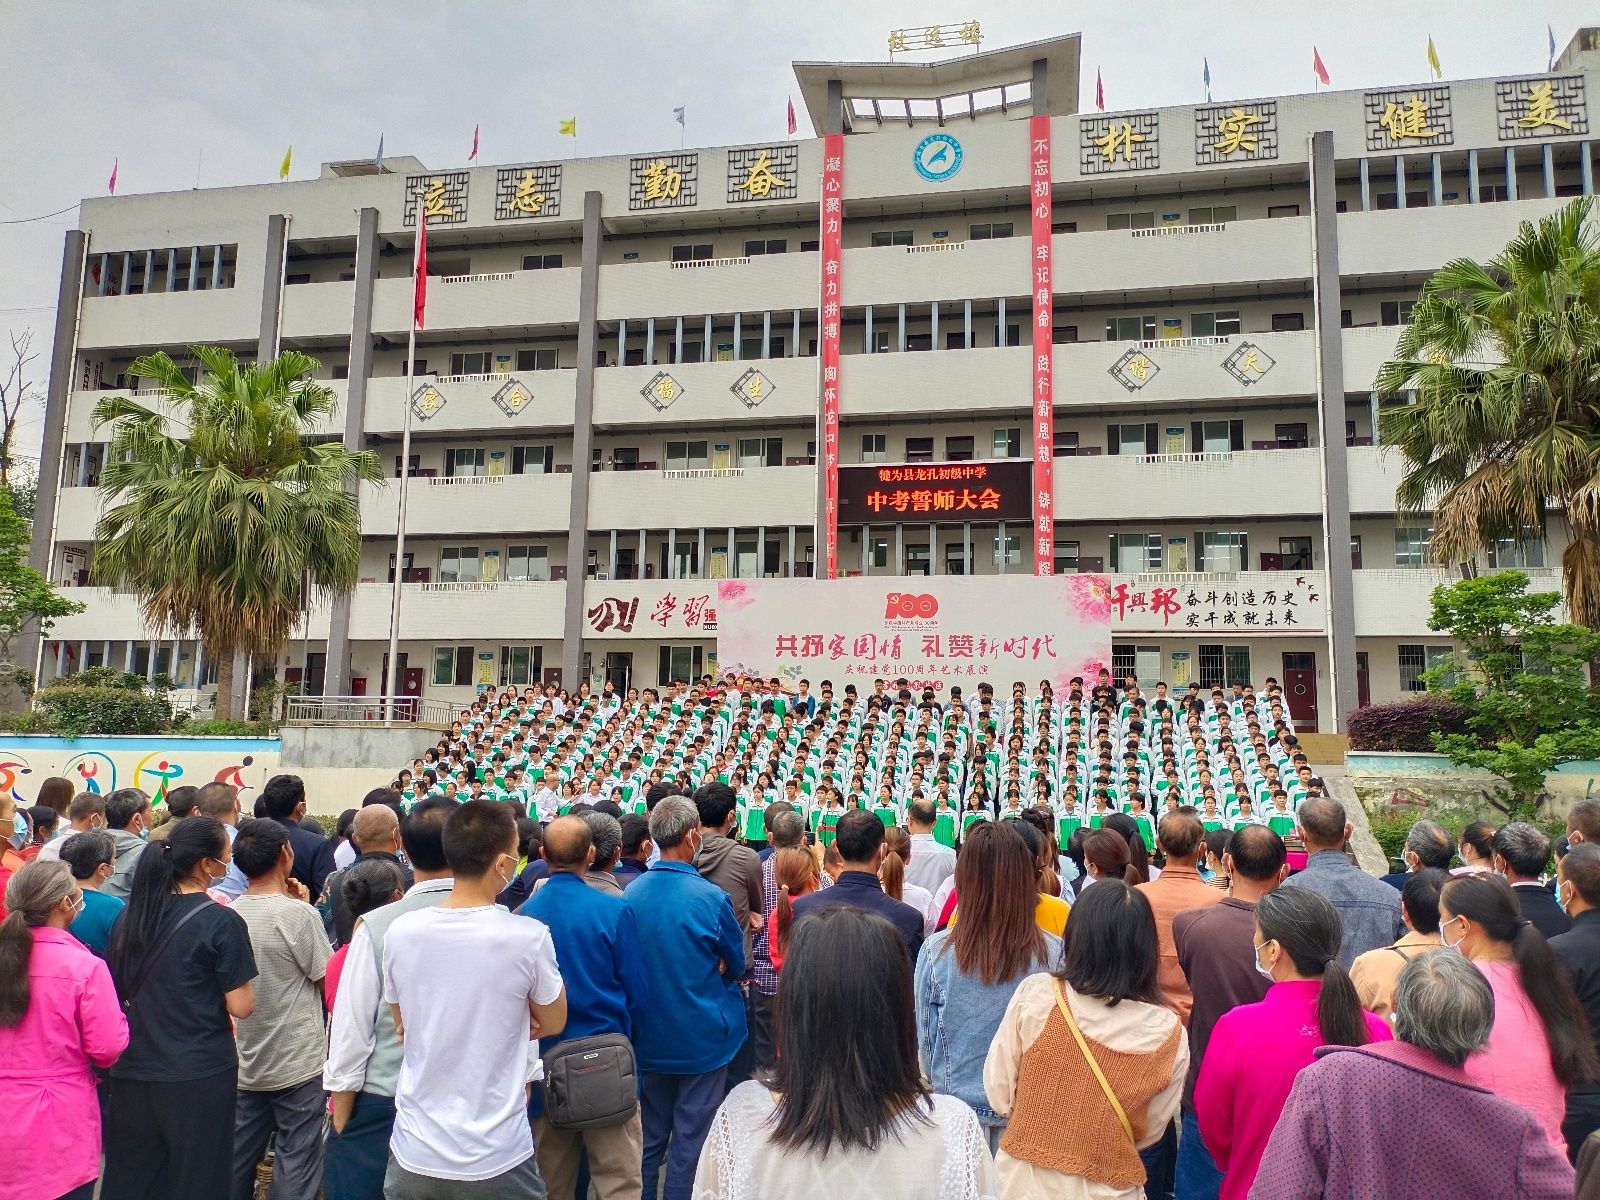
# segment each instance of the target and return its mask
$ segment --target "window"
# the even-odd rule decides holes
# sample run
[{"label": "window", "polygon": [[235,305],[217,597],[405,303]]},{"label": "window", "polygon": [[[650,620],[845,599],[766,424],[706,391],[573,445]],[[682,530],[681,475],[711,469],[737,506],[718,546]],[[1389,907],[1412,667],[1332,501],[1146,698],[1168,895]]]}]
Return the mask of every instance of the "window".
[{"label": "window", "polygon": [[871,332],[868,353],[888,353],[890,348],[889,341],[890,335],[888,330],[875,330]]},{"label": "window", "polygon": [[1500,539],[1490,545],[1488,556],[1490,566],[1500,568],[1514,567],[1519,568],[1541,568],[1545,566],[1544,543],[1539,530],[1525,530],[1522,538]]},{"label": "window", "polygon": [[975,457],[974,446],[975,439],[971,436],[951,436],[946,438],[946,459],[950,461],[970,461]]},{"label": "window", "polygon": [[463,547],[443,547],[440,553],[440,582],[451,583],[479,582],[481,577],[478,546],[465,546]]},{"label": "window", "polygon": [[492,354],[486,350],[478,352],[456,352],[451,354],[451,365],[449,373],[453,376],[488,374],[491,370]]},{"label": "window", "polygon": [[669,356],[669,362],[698,363],[703,361],[703,342],[685,340],[682,344],[682,354],[680,359],[678,355],[677,341],[668,342]]},{"label": "window", "polygon": [[887,461],[886,441],[886,434],[876,433],[874,434],[863,434],[861,438],[861,462],[866,463],[883,462]]},{"label": "window", "polygon": [[1157,426],[1153,423],[1139,423],[1137,424],[1120,424],[1108,426],[1108,453],[1115,455],[1141,455],[1154,454],[1156,450],[1156,436]]},{"label": "window", "polygon": [[1357,570],[1362,569],[1362,540],[1360,535],[1352,535],[1350,539],[1350,548],[1352,569]]},{"label": "window", "polygon": [[765,466],[783,466],[783,442],[781,437],[740,438],[737,465],[742,468],[757,468]]},{"label": "window", "polygon": [[945,562],[944,573],[948,575],[959,576],[968,574],[965,547],[963,541],[946,544],[945,551]]},{"label": "window", "polygon": [[986,240],[1013,237],[1013,225],[1010,221],[1001,223],[977,224],[969,226],[969,240]]},{"label": "window", "polygon": [[1275,423],[1274,432],[1275,440],[1280,448],[1305,448],[1309,445],[1307,423],[1303,422],[1296,423]]},{"label": "window", "polygon": [[1395,555],[1395,567],[1418,568],[1426,566],[1434,530],[1431,526],[1423,528],[1397,526],[1394,533]]},{"label": "window", "polygon": [[558,368],[558,350],[553,348],[518,349],[515,368],[520,371],[553,370]]},{"label": "window", "polygon": [[553,471],[553,446],[545,445],[536,446],[515,446],[512,451],[512,474],[547,474]]},{"label": "window", "polygon": [[1054,545],[1054,570],[1055,574],[1077,573],[1080,545],[1078,541],[1057,541]]},{"label": "window", "polygon": [[1480,183],[1479,193],[1481,202],[1502,202],[1509,200],[1509,191],[1504,183]]},{"label": "window", "polygon": [[1136,212],[1112,213],[1106,216],[1106,230],[1137,229],[1148,229],[1154,227],[1154,212],[1150,211]]},{"label": "window", "polygon": [[999,428],[992,431],[992,458],[1021,458],[1021,441],[1020,428]]},{"label": "window", "polygon": [[1020,565],[1022,537],[1015,535],[1007,535],[1002,539],[997,533],[994,543],[994,565],[998,570]]},{"label": "window", "polygon": [[436,686],[472,686],[475,649],[472,645],[457,646],[440,646],[435,648],[433,660],[432,683]]},{"label": "window", "polygon": [[333,380],[341,380],[348,379],[349,375],[349,368],[348,364],[336,364],[331,367]]},{"label": "window", "polygon": [[1079,448],[1079,442],[1080,434],[1076,431],[1055,430],[1053,436],[1053,457],[1074,456]]},{"label": "window", "polygon": [[945,349],[964,349],[969,347],[965,330],[946,331]]},{"label": "window", "polygon": [[1297,537],[1280,537],[1280,551],[1281,569],[1288,571],[1308,571],[1313,569],[1313,557],[1312,538],[1307,535]]},{"label": "window", "polygon": [[1294,204],[1270,205],[1267,210],[1267,218],[1295,217],[1299,215],[1299,204]]},{"label": "window", "polygon": [[1111,535],[1110,545],[1111,569],[1115,572],[1136,573],[1161,570],[1163,539],[1160,533],[1119,533]]},{"label": "window", "polygon": [[1020,346],[1020,324],[1008,323],[1004,328],[1003,340],[999,327],[996,328],[996,344],[1008,347],[1015,347]]},{"label": "window", "polygon": [[759,576],[758,544],[755,539],[737,541],[735,548],[734,578],[755,578]]},{"label": "window", "polygon": [[801,240],[799,249],[801,253],[810,252],[818,252],[820,248],[820,240]]},{"label": "window", "polygon": [[1156,337],[1156,319],[1154,315],[1144,315],[1110,318],[1106,320],[1105,341],[1152,340]]},{"label": "window", "polygon": [[1237,219],[1236,206],[1229,205],[1225,206],[1195,207],[1188,209],[1188,225],[1198,225],[1230,222]]},{"label": "window", "polygon": [[665,446],[665,469],[669,471],[703,469],[709,468],[708,442],[704,439],[693,441],[668,441]]},{"label": "window", "polygon": [[1385,326],[1392,326],[1411,323],[1411,316],[1415,300],[1400,300],[1398,301],[1383,301],[1380,305],[1380,323]]},{"label": "window", "polygon": [[1426,646],[1419,644],[1400,644],[1397,648],[1398,667],[1401,690],[1412,692],[1422,692],[1427,690],[1427,686],[1421,675],[1427,668]]},{"label": "window", "polygon": [[930,437],[906,438],[906,463],[925,463],[933,461],[934,449],[934,438]]},{"label": "window", "polygon": [[751,337],[742,337],[740,343],[740,359],[745,360],[752,360],[768,358],[782,358],[784,341],[781,334],[770,334],[770,344],[764,346],[762,337],[758,335]]},{"label": "window", "polygon": [[1237,572],[1247,569],[1248,555],[1248,535],[1241,531],[1200,532],[1196,538],[1199,549],[1199,568],[1201,572]]},{"label": "window", "polygon": [[550,577],[548,547],[544,545],[514,544],[508,547],[507,554],[506,579],[518,581],[548,581]]},{"label": "window", "polygon": [[713,256],[713,244],[683,244],[673,246],[671,252],[671,260],[677,262],[703,260],[710,260]]},{"label": "window", "polygon": [[1272,314],[1270,327],[1272,332],[1298,332],[1305,330],[1305,317],[1303,313],[1295,312]]},{"label": "window", "polygon": [[1350,328],[1354,327],[1353,310],[1349,309],[1340,309],[1340,322],[1341,328]]},{"label": "window", "polygon": [[[1406,195],[1406,205],[1408,209],[1427,207],[1429,202],[1429,194],[1427,190],[1407,190]],[[1381,210],[1392,210],[1397,209],[1397,192],[1379,192],[1376,197],[1376,209]]]},{"label": "window", "polygon": [[924,544],[907,544],[906,551],[905,574],[909,576],[927,576],[931,574],[931,559],[929,545]]},{"label": "window", "polygon": [[[414,478],[420,473],[420,454],[413,454],[409,456],[407,474]],[[399,478],[401,474],[401,458],[397,454],[394,458],[394,477]]]},{"label": "window", "polygon": [[522,270],[555,269],[562,267],[562,254],[530,254],[522,257]]},{"label": "window", "polygon": [[500,646],[500,675],[499,682],[501,686],[524,686],[541,682],[542,648],[525,646]]},{"label": "window", "polygon": [[1240,310],[1218,310],[1216,311],[1191,313],[1189,318],[1192,335],[1197,337],[1212,336],[1235,336],[1241,333]]},{"label": "window", "polygon": [[1053,327],[1052,344],[1075,344],[1078,340],[1078,325],[1057,325]]},{"label": "window", "polygon": [[1243,449],[1243,420],[1231,419],[1194,422],[1192,443],[1195,453],[1226,453]]},{"label": "window", "polygon": [[670,577],[679,579],[699,577],[699,541],[675,539],[672,546],[672,559],[670,563]]},{"label": "window", "polygon": [[1162,655],[1160,646],[1128,646],[1113,643],[1112,668],[1113,678],[1119,681],[1133,675],[1143,687],[1152,687],[1161,676]]},{"label": "window", "polygon": [[786,253],[787,248],[787,239],[754,239],[745,241],[744,252],[746,256],[778,254]]},{"label": "window", "polygon": [[698,646],[682,646],[662,645],[659,652],[659,678],[660,683],[685,682],[699,678],[703,673],[703,649]]},{"label": "window", "polygon": [[448,448],[445,453],[445,476],[482,476],[487,474],[485,459],[487,454],[483,448]]},{"label": "window", "polygon": [[[292,273],[286,275],[284,281],[286,285],[294,285],[309,284],[312,276],[308,273]],[[182,285],[175,287],[171,290],[187,290],[187,280],[178,281]],[[131,295],[134,289],[130,288]]]},{"label": "window", "polygon": [[1225,687],[1234,682],[1248,683],[1252,678],[1249,647],[1200,644],[1198,648],[1198,665],[1199,681],[1202,688]]},{"label": "window", "polygon": [[882,537],[873,537],[870,542],[869,565],[873,568],[887,568],[889,559],[889,539]]},{"label": "window", "polygon": [[870,235],[870,247],[907,246],[913,245],[913,230],[906,230],[884,231],[873,231]]}]

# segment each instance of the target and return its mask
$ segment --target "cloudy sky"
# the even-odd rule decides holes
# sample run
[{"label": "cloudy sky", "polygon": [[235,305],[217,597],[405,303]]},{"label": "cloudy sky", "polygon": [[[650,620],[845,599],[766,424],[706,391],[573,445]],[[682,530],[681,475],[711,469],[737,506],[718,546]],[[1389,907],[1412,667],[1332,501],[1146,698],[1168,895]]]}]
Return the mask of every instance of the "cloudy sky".
[{"label": "cloudy sky", "polygon": [[[1202,57],[1209,59],[1215,99],[1309,91],[1314,43],[1339,89],[1422,80],[1431,33],[1448,79],[1544,70],[1549,22],[1561,49],[1581,22],[1600,15],[1579,0],[1350,0],[1338,4],[1295,0],[1173,0],[1149,7],[1161,24],[1130,21],[1125,6],[1075,6],[1035,0],[952,0],[946,9],[907,0],[805,0],[797,5],[756,0],[264,0],[0,0],[0,21],[8,51],[0,91],[0,348],[6,331],[32,328],[41,356],[35,370],[43,385],[63,233],[76,224],[76,200],[105,193],[114,158],[120,161],[118,194],[271,181],[292,142],[295,178],[314,177],[322,161],[371,155],[384,135],[386,154],[413,154],[434,168],[464,163],[475,123],[481,126],[480,162],[529,161],[571,153],[556,121],[576,115],[583,155],[621,153],[678,144],[671,109],[686,106],[688,144],[719,145],[782,135],[786,97],[796,96],[802,134],[809,132],[790,68],[791,60],[881,59],[890,28],[978,19],[987,49],[1073,32],[1083,33],[1083,107],[1092,107],[1095,70],[1101,70],[1110,109],[1202,100]],[[38,417],[24,433],[24,445],[37,446]]]}]

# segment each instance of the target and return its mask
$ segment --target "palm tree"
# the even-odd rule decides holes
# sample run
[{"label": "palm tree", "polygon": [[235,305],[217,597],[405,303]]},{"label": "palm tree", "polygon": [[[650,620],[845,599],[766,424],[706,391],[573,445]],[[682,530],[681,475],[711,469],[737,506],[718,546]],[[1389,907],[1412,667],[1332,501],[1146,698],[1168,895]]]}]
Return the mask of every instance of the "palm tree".
[{"label": "palm tree", "polygon": [[372,453],[347,450],[339,441],[311,441],[313,424],[336,408],[335,393],[307,377],[319,364],[304,353],[285,351],[274,361],[244,366],[228,349],[198,345],[190,350],[205,372],[192,384],[164,351],[136,359],[129,372],[160,387],[166,413],[128,397],[106,397],[93,410],[94,424],[114,427],[100,486],[104,512],[96,526],[92,573],[99,584],[138,592],[148,625],[178,636],[196,630],[218,669],[217,717],[231,717],[234,656],[241,652],[272,662],[310,599],[349,591],[358,579],[361,537],[354,487],[358,481],[382,478],[377,459]]},{"label": "palm tree", "polygon": [[1498,540],[1542,537],[1551,521],[1564,523],[1569,539],[1561,564],[1569,612],[1576,622],[1600,629],[1600,237],[1588,222],[1592,199],[1584,196],[1536,223],[1523,222],[1513,240],[1486,264],[1459,258],[1436,272],[1423,286],[1392,360],[1377,373],[1376,390],[1387,399],[1413,392],[1414,400],[1383,415],[1381,440],[1402,450],[1407,468],[1396,494],[1402,513],[1433,513],[1432,555],[1441,563],[1464,561]]}]

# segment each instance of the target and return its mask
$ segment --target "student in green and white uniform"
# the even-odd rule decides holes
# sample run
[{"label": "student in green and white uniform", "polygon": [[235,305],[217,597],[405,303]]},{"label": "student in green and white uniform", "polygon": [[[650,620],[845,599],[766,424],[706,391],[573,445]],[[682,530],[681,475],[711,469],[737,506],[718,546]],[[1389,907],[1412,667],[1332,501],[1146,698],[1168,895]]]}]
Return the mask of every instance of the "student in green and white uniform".
[{"label": "student in green and white uniform", "polygon": [[882,785],[878,790],[877,797],[872,809],[886,828],[900,824],[900,808],[894,801],[890,790],[887,785]]},{"label": "student in green and white uniform", "polygon": [[739,836],[747,843],[758,850],[766,846],[766,832],[764,824],[764,816],[768,803],[764,788],[758,783],[753,788],[750,798],[740,807],[739,822]]},{"label": "student in green and white uniform", "polygon": [[[936,801],[936,813],[933,834],[936,841],[943,846],[954,848],[956,839],[956,822],[957,812],[947,797],[939,797]],[[920,795],[913,798],[920,799]]]}]

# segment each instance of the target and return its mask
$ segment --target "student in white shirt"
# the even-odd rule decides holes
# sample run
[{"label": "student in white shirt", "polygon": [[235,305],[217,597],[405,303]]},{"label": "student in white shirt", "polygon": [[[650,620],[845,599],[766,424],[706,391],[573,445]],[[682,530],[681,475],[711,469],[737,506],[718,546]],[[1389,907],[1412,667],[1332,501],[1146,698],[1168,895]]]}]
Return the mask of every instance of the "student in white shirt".
[{"label": "student in white shirt", "polygon": [[417,1200],[472,1195],[543,1195],[526,1108],[530,1085],[542,1076],[537,1037],[559,1034],[566,1024],[566,996],[548,929],[539,921],[517,917],[494,903],[516,872],[519,839],[511,809],[494,801],[471,801],[448,815],[443,828],[443,850],[456,880],[450,897],[437,906],[409,913],[393,922],[384,945],[384,992],[402,1041],[403,1057],[395,1098],[396,1114],[384,1187],[385,1200]]}]

